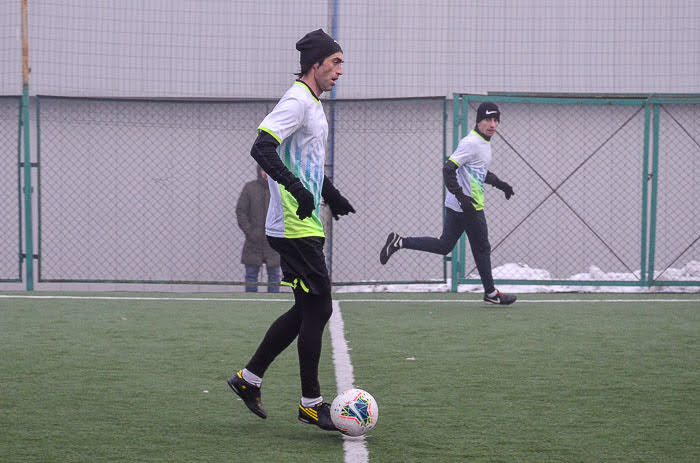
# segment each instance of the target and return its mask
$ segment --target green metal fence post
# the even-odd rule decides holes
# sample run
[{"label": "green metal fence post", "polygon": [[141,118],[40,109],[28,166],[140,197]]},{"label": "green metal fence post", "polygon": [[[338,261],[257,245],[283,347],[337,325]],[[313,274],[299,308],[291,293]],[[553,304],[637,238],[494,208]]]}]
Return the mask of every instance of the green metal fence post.
[{"label": "green metal fence post", "polygon": [[[454,94],[453,131],[453,144],[452,151],[456,149],[466,126],[468,102],[462,94]],[[451,292],[457,292],[459,283],[462,279],[465,266],[464,257],[464,236],[462,236],[452,251],[451,256]]]},{"label": "green metal fence post", "polygon": [[647,237],[648,215],[648,198],[649,168],[649,151],[650,129],[651,106],[648,101],[645,104],[643,150],[642,195],[641,228],[641,245],[640,268],[640,283],[644,282],[646,278],[647,252]]},{"label": "green metal fence post", "polygon": [[[466,238],[465,234],[462,234],[458,241],[454,251],[458,255],[456,267],[458,271],[456,277],[453,281],[453,291],[457,292],[460,281],[466,278],[465,269],[466,271]],[[461,120],[460,125],[461,129],[454,145],[453,150],[456,150],[460,140],[468,134],[468,116],[469,98],[462,96],[461,111]]]},{"label": "green metal fence post", "polygon": [[647,285],[651,286],[654,282],[654,269],[655,247],[656,224],[657,212],[658,189],[659,135],[659,128],[660,124],[659,117],[659,104],[653,104],[653,131],[652,135],[653,139],[652,146],[652,176],[650,214],[649,251]]},{"label": "green metal fence post", "polygon": [[26,289],[32,292],[34,279],[33,270],[33,236],[32,213],[32,197],[31,166],[29,119],[29,92],[28,85],[23,85],[22,108],[22,121],[24,152],[24,161],[23,165],[24,179],[25,231],[25,247]]},{"label": "green metal fence post", "polygon": [[29,116],[29,75],[30,71],[28,55],[29,51],[28,42],[28,15],[27,0],[22,0],[21,6],[22,58],[22,71],[23,83],[22,106],[22,128],[24,136],[24,188],[25,210],[25,238],[26,286],[28,291],[33,290],[33,284],[34,280],[33,271],[33,241],[32,208],[31,161],[30,149]]},{"label": "green metal fence post", "polygon": [[[443,101],[443,125],[442,148],[442,163],[446,162],[447,154],[447,125],[448,121],[447,104],[448,99],[446,97]],[[446,281],[447,279],[447,263],[451,258],[448,256],[443,256],[443,280]],[[443,185],[442,194],[442,204],[444,204],[446,193]],[[443,224],[445,220],[445,212],[443,207],[442,214]]]}]

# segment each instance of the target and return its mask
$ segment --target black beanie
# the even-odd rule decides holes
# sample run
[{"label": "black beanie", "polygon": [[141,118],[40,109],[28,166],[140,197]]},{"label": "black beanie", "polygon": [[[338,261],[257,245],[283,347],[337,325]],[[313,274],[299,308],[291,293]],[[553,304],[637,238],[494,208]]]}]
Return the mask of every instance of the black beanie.
[{"label": "black beanie", "polygon": [[491,102],[484,102],[479,105],[477,112],[476,121],[477,125],[481,120],[488,118],[495,117],[500,123],[500,111],[498,107],[495,103]]},{"label": "black beanie", "polygon": [[302,72],[306,71],[314,64],[321,61],[327,57],[338,52],[342,52],[340,45],[330,36],[320,29],[308,33],[296,43],[296,48],[300,53],[300,61]]}]

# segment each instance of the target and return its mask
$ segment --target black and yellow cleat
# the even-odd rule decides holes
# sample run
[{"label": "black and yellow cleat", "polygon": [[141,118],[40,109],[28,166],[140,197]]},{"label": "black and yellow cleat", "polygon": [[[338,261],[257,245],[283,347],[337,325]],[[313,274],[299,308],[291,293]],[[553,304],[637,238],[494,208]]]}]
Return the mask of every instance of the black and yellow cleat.
[{"label": "black and yellow cleat", "polygon": [[304,423],[316,425],[324,430],[331,431],[339,431],[333,423],[330,416],[330,404],[322,402],[312,407],[303,407],[300,402],[299,409],[298,420]]},{"label": "black and yellow cleat", "polygon": [[267,415],[265,410],[262,405],[260,388],[244,380],[242,376],[242,370],[239,370],[236,374],[227,380],[229,386],[244,402],[247,407],[256,415],[264,419],[265,419]]}]

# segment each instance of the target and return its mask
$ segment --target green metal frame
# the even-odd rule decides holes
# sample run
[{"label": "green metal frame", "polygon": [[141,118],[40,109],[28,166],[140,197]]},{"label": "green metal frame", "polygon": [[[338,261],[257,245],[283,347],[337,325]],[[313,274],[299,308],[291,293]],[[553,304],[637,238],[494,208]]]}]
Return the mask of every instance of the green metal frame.
[{"label": "green metal frame", "polygon": [[[228,104],[232,102],[250,104],[264,103],[275,104],[277,100],[265,99],[252,99],[243,101],[223,99],[215,100],[182,99],[172,98],[136,98],[132,99],[112,97],[103,98],[97,97],[72,97],[45,95],[36,95],[35,99],[36,113],[36,152],[37,162],[29,167],[37,167],[37,228],[38,232],[37,241],[38,252],[34,256],[37,260],[37,283],[86,283],[117,284],[190,285],[203,285],[220,286],[243,285],[248,284],[243,281],[216,281],[194,280],[174,280],[114,279],[102,279],[98,278],[92,279],[66,279],[54,278],[50,279],[42,277],[41,268],[42,231],[41,198],[41,104],[42,97],[48,100],[108,101],[113,102],[156,102],[198,104],[204,102],[211,104]],[[256,286],[263,287],[269,285],[260,281]]]},{"label": "green metal frame", "polygon": [[[659,109],[661,104],[700,104],[700,95],[662,95],[656,96],[634,95],[582,95],[578,96],[566,95],[548,96],[523,94],[471,95],[455,93],[453,97],[453,150],[457,148],[460,139],[468,134],[468,102],[491,101],[505,103],[554,104],[563,105],[599,105],[638,106],[644,108],[644,129],[643,154],[640,271],[639,281],[610,281],[534,280],[508,279],[495,280],[499,284],[522,285],[539,284],[544,285],[591,286],[700,286],[700,282],[690,281],[654,281],[654,262],[655,254],[659,156]],[[455,246],[451,258],[451,291],[456,292],[460,283],[481,284],[479,279],[465,279],[466,247],[466,240],[463,234]],[[649,172],[649,159],[651,155],[651,172]]]},{"label": "green metal frame", "polygon": [[[161,280],[123,279],[61,279],[53,278],[49,279],[42,276],[42,246],[41,181],[42,175],[40,162],[41,158],[41,101],[44,97],[47,101],[56,100],[104,101],[123,102],[135,101],[144,102],[170,102],[199,104],[206,100],[190,99],[174,99],[170,98],[158,99],[151,98],[135,99],[84,97],[70,97],[43,95],[37,95],[35,99],[36,113],[36,124],[37,192],[37,227],[38,231],[37,242],[37,283],[97,283],[120,284],[206,285],[219,286],[244,285],[245,281]],[[443,133],[442,148],[444,157],[447,151],[447,125],[448,115],[447,108],[448,100],[443,97],[417,97],[411,98],[349,99],[324,101],[324,103],[335,106],[338,101],[347,102],[418,100],[435,100],[442,99],[443,122],[442,127]],[[361,286],[377,284],[405,285],[412,284],[446,284],[447,262],[444,260],[442,279],[408,280],[374,281],[332,281],[333,286]],[[215,104],[246,103],[265,103],[273,106],[278,100],[266,99],[252,99],[243,101],[222,99],[205,102]],[[332,253],[328,252],[328,267],[332,270]],[[257,284],[262,287],[267,286],[264,282]],[[329,242],[332,238],[332,230],[329,234]],[[329,142],[332,146],[334,141]]]},{"label": "green metal frame", "polygon": [[33,243],[32,186],[31,169],[30,132],[29,89],[27,84],[23,84],[22,107],[22,120],[24,155],[23,169],[24,175],[24,199],[25,221],[25,251],[22,255],[25,261],[26,277],[26,287],[27,291],[32,291],[34,287],[34,264]]},{"label": "green metal frame", "polygon": [[647,246],[648,204],[648,192],[649,152],[650,134],[651,104],[645,104],[644,127],[643,154],[642,189],[642,211],[641,224],[640,278],[645,279],[647,260]]},{"label": "green metal frame", "polygon": [[683,104],[689,104],[696,105],[700,104],[700,95],[659,95],[649,97],[648,103],[652,108],[653,114],[652,137],[653,142],[651,159],[652,163],[652,169],[649,175],[651,182],[651,198],[649,224],[649,241],[646,286],[700,286],[700,282],[694,281],[657,281],[654,276],[655,266],[655,250],[657,215],[658,185],[659,169],[659,158],[660,148],[659,143],[660,135],[660,109],[662,105]]},{"label": "green metal frame", "polygon": [[650,286],[653,282],[655,250],[656,228],[656,216],[658,193],[658,163],[659,133],[659,104],[652,104],[653,119],[652,134],[653,145],[652,152],[651,191],[649,234],[649,242],[650,244],[648,258],[648,275],[646,279],[646,284]]},{"label": "green metal frame", "polygon": [[37,172],[36,176],[37,184],[37,239],[37,282],[42,282],[41,274],[42,258],[42,243],[41,239],[42,233],[42,200],[41,196],[42,192],[41,183],[41,120],[40,116],[41,112],[41,99],[38,95],[35,99],[36,113],[36,144],[35,148],[36,152],[36,158]]},{"label": "green metal frame", "polygon": [[[525,280],[496,280],[500,284],[527,285],[531,284],[581,286],[700,286],[700,282],[686,281],[654,281],[658,189],[660,109],[663,104],[700,104],[700,95],[623,96],[619,95],[570,95],[552,96],[515,94],[481,95],[453,94],[452,148],[456,148],[460,139],[468,133],[468,102],[492,101],[504,103],[521,103],[575,105],[597,105],[639,106],[644,113],[641,222],[640,277],[638,281],[619,281]],[[40,97],[36,96],[36,162],[32,164],[29,138],[29,89],[25,88],[19,102],[18,155],[18,195],[20,211],[24,199],[24,219],[19,221],[19,274],[21,282],[23,264],[25,265],[26,289],[31,291],[34,286],[34,258],[38,267],[37,281],[42,282],[186,284],[223,285],[237,284],[240,282],[198,281],[107,280],[96,279],[74,280],[42,280],[41,272],[41,197],[37,198],[37,211],[32,213],[32,167],[36,167],[37,195],[41,193],[40,144]],[[443,259],[443,280],[408,281],[354,282],[333,282],[338,286],[377,284],[410,284],[423,283],[430,284],[445,283],[450,275],[452,291],[457,291],[459,283],[480,284],[479,279],[466,279],[465,268],[467,253],[466,238],[462,236],[451,254]],[[443,162],[450,156],[447,147],[447,98],[443,103]],[[34,255],[33,217],[35,212],[38,217],[38,254]],[[24,253],[22,252],[23,236],[25,245]],[[119,99],[93,99],[123,101]],[[197,104],[201,101],[186,100]],[[217,102],[228,103],[225,99]],[[443,188],[443,201],[446,192]],[[449,261],[450,265],[449,274],[447,267]],[[24,182],[20,182],[23,174]]]}]

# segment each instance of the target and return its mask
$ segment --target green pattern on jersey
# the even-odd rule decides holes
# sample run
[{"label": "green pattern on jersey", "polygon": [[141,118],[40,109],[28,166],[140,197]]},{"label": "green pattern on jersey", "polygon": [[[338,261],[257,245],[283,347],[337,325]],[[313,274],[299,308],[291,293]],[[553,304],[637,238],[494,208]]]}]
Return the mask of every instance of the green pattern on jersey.
[{"label": "green pattern on jersey", "polygon": [[473,201],[475,210],[484,210],[484,194],[483,189],[480,183],[470,174],[469,175],[470,182],[471,188]]},{"label": "green pattern on jersey", "polygon": [[[288,192],[284,186],[280,184],[279,188],[282,205],[284,221],[285,238],[296,238],[314,236],[325,237],[322,224],[319,218],[320,208],[320,204],[316,207],[311,216],[301,221],[296,213],[298,206],[298,201]],[[291,168],[291,152],[288,144],[285,143],[283,161],[297,178],[302,179],[300,165],[296,164]],[[309,189],[309,185],[307,185],[302,181],[305,188]]]}]

